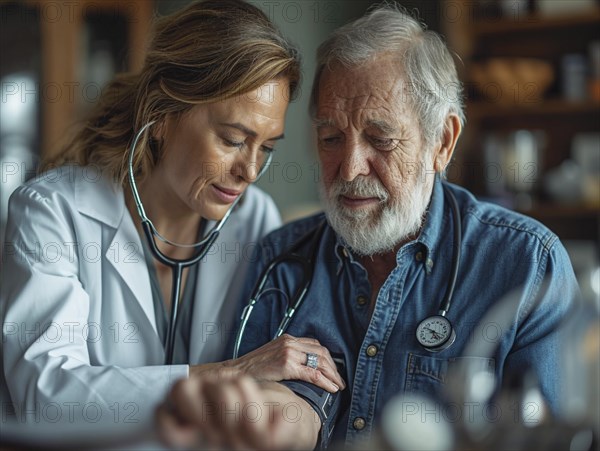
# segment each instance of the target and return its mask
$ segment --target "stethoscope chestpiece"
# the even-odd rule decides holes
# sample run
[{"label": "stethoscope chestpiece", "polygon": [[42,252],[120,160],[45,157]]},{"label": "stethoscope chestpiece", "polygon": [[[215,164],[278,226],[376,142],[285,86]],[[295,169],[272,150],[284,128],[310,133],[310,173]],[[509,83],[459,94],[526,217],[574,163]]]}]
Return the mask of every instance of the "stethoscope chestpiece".
[{"label": "stethoscope chestpiece", "polygon": [[440,352],[450,347],[454,342],[456,338],[456,334],[450,322],[445,316],[439,315],[433,315],[420,322],[416,330],[416,337],[419,343],[426,349],[431,352]]},{"label": "stethoscope chestpiece", "polygon": [[452,265],[446,292],[442,301],[437,315],[430,316],[421,321],[417,327],[416,332],[416,337],[419,343],[427,350],[431,352],[440,352],[450,347],[456,339],[456,333],[450,321],[446,318],[446,314],[449,310],[457,279],[461,256],[462,225],[459,206],[455,197],[449,188],[443,185],[444,192],[446,195],[450,204],[454,227]]}]

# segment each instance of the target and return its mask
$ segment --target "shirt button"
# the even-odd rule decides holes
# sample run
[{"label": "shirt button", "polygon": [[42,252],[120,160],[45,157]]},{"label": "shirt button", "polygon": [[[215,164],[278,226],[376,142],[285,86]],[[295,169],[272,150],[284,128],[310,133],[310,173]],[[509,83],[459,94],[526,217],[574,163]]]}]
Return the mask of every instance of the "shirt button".
[{"label": "shirt button", "polygon": [[426,262],[426,269],[427,273],[430,273],[432,270],[434,263],[432,259],[428,258]]},{"label": "shirt button", "polygon": [[421,262],[423,259],[423,253],[420,251],[416,253],[415,258],[417,262]]},{"label": "shirt button", "polygon": [[357,303],[359,306],[363,306],[367,304],[367,298],[364,296],[361,295],[357,297]]},{"label": "shirt button", "polygon": [[361,430],[365,428],[366,422],[364,418],[360,417],[356,417],[353,422],[353,427],[357,430]]},{"label": "shirt button", "polygon": [[377,346],[373,345],[371,345],[367,347],[366,352],[367,356],[372,357],[376,356],[378,352],[378,350]]}]

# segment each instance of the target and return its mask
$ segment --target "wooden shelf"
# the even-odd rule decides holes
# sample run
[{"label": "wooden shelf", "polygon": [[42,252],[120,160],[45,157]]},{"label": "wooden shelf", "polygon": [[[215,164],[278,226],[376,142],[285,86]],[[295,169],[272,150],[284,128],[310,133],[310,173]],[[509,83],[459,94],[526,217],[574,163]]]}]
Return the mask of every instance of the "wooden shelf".
[{"label": "wooden shelf", "polygon": [[[486,150],[488,136],[498,136],[498,152],[510,151],[510,143],[504,139],[517,130],[528,130],[539,132],[541,137],[536,178],[541,183],[548,173],[571,157],[573,140],[578,134],[597,132],[600,121],[600,102],[591,100],[580,102],[567,101],[561,97],[563,80],[561,70],[564,56],[570,54],[589,55],[591,43],[600,39],[600,2],[586,10],[556,15],[524,14],[514,17],[484,16],[481,9],[481,17],[463,16],[461,20],[448,24],[446,33],[452,46],[464,62],[463,73],[468,101],[466,105],[467,125],[461,144],[462,154],[457,167],[456,181],[480,196],[490,195],[489,188],[477,168],[486,168],[487,160],[492,158]],[[493,58],[535,58],[548,62],[554,68],[554,80],[543,93],[531,90],[531,83],[517,83],[507,86],[496,85],[498,98],[490,99],[482,94],[479,86],[469,79],[469,64],[487,61]],[[533,194],[535,198],[533,208],[521,212],[540,221],[556,233],[562,239],[591,240],[600,245],[600,205],[565,204],[546,202],[541,184]],[[473,7],[471,0],[454,0],[466,11]]]},{"label": "wooden shelf", "polygon": [[600,103],[596,102],[573,102],[557,99],[552,99],[534,103],[509,105],[482,101],[471,102],[467,103],[467,112],[468,116],[495,118],[502,118],[508,116],[545,116],[566,115],[570,116],[575,115],[600,115]]},{"label": "wooden shelf", "polygon": [[[85,81],[81,80],[79,69],[86,56],[82,52],[86,18],[87,14],[104,13],[109,16],[122,17],[128,26],[128,40],[122,45],[127,49],[128,71],[135,71],[141,68],[145,54],[146,42],[153,13],[153,3],[148,0],[130,0],[126,2],[118,0],[79,0],[68,7],[59,2],[50,9],[52,14],[57,14],[55,20],[40,20],[42,63],[42,75],[41,86],[51,86],[54,98],[44,99],[44,91],[40,91],[41,127],[41,156],[51,156],[59,150],[72,123],[76,121],[81,113],[78,109],[85,101]],[[25,0],[27,4],[37,8],[47,14],[45,6],[47,2],[40,0]]]},{"label": "wooden shelf", "polygon": [[600,8],[594,8],[584,13],[579,13],[567,16],[562,15],[554,17],[545,16],[538,14],[528,14],[514,20],[505,19],[497,20],[482,20],[474,24],[471,31],[479,37],[484,37],[490,35],[514,33],[547,30],[555,30],[567,28],[574,28],[582,26],[593,26],[600,23]]},{"label": "wooden shelf", "polygon": [[515,57],[540,58],[548,61],[559,67],[561,56],[571,53],[587,54],[589,50],[589,43],[600,38],[600,8],[595,8],[586,13],[580,13],[569,15],[549,16],[532,15],[514,19],[480,20],[473,23],[466,30],[466,36],[462,39],[467,39],[469,43],[468,57],[477,60],[493,57]]}]

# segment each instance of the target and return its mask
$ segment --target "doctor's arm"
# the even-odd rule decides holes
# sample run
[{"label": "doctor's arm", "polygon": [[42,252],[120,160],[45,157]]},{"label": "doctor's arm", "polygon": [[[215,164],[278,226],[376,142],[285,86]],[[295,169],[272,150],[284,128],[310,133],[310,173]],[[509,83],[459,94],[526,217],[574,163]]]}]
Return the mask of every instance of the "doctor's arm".
[{"label": "doctor's arm", "polygon": [[[3,321],[3,360],[5,376],[17,420],[21,422],[109,422],[115,426],[141,422],[151,418],[154,410],[176,380],[187,377],[188,373],[205,372],[217,369],[217,373],[247,373],[265,380],[282,379],[297,372],[300,379],[318,380],[332,391],[331,383],[324,374],[307,372],[301,361],[304,355],[297,349],[313,349],[319,346],[309,341],[293,341],[285,337],[254,354],[238,361],[192,367],[185,365],[162,365],[158,338],[142,313],[135,309],[122,311],[111,300],[110,291],[103,289],[103,303],[91,303],[89,288],[81,282],[80,273],[82,267],[95,271],[105,271],[100,255],[98,263],[85,261],[85,249],[97,250],[102,237],[95,238],[96,242],[82,242],[83,238],[75,233],[73,210],[65,198],[54,192],[41,192],[25,185],[17,190],[10,201],[10,211],[3,256],[0,302]],[[97,323],[90,322],[92,309],[101,306],[105,313],[112,309],[109,321]],[[121,361],[121,364],[98,365],[97,361]],[[95,317],[102,318],[104,313],[96,311]],[[115,323],[114,318],[122,319]]]}]

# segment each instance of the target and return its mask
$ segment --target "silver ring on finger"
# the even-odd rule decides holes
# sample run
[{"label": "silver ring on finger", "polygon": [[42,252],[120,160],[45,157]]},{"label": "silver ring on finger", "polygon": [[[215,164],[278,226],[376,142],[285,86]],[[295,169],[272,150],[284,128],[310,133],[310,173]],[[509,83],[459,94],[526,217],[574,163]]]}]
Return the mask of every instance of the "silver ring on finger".
[{"label": "silver ring on finger", "polygon": [[305,365],[310,368],[317,369],[318,367],[318,355],[314,353],[306,353],[306,361]]}]

